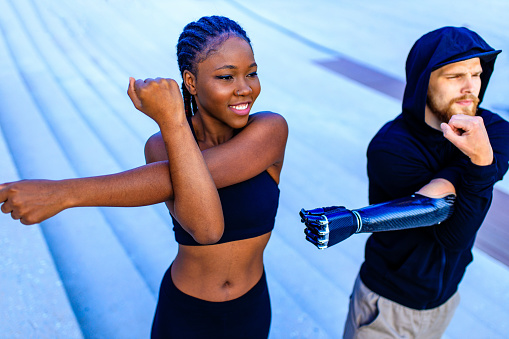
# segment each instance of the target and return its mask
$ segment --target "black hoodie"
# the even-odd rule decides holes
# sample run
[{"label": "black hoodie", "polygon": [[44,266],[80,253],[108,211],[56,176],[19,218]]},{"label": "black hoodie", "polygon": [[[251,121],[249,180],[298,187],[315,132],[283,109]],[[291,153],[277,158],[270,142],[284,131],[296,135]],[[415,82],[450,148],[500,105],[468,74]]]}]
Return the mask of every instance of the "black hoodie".
[{"label": "black hoodie", "polygon": [[467,266],[473,260],[471,251],[476,234],[484,219],[491,203],[493,186],[508,171],[509,151],[509,123],[490,111],[479,108],[477,114],[483,118],[494,153],[494,163],[488,166],[477,166],[443,136],[442,132],[434,129],[425,123],[425,110],[428,85],[431,72],[447,64],[476,57],[480,57],[482,69],[479,99],[482,101],[498,53],[479,36],[466,28],[444,27],[425,35],[416,42],[409,54],[406,65],[407,81],[402,107],[404,112],[383,127],[372,140],[367,150],[370,204],[378,203],[411,195],[435,178],[445,178],[455,186],[457,194],[454,214],[446,221],[438,225],[400,231],[373,233],[366,243],[365,260],[361,268],[361,279],[370,289],[384,297],[413,309],[430,309],[443,304],[455,293]]}]

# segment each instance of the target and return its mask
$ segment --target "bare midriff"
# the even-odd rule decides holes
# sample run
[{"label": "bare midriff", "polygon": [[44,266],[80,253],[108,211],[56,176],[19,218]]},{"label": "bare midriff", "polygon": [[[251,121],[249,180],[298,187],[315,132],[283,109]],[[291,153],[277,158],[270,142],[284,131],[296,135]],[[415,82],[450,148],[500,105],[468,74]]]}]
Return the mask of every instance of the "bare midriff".
[{"label": "bare midriff", "polygon": [[270,237],[270,232],[257,237],[214,245],[202,246],[193,246],[179,245],[178,253],[172,265],[171,272],[172,279],[176,287],[185,294],[204,300],[215,302],[222,302],[235,299],[245,294],[260,280],[263,272],[263,252]]}]

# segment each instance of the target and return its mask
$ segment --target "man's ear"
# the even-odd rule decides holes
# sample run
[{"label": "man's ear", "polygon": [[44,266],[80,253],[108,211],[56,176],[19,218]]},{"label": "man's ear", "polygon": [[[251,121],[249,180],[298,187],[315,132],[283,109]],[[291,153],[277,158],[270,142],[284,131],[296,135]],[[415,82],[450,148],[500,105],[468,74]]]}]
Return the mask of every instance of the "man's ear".
[{"label": "man's ear", "polygon": [[183,73],[183,80],[184,84],[191,95],[196,95],[196,88],[195,83],[196,85],[196,79],[195,75],[190,72],[189,70],[185,70]]}]

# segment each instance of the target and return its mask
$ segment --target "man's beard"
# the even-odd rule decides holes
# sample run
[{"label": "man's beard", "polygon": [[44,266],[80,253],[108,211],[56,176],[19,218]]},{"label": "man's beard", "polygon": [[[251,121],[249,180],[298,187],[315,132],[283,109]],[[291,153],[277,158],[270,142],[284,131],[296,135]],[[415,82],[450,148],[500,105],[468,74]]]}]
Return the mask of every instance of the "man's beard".
[{"label": "man's beard", "polygon": [[[475,116],[477,111],[477,107],[479,103],[479,99],[475,96],[470,94],[464,94],[466,95],[452,99],[445,108],[440,108],[434,100],[428,95],[427,98],[427,104],[431,111],[438,119],[442,122],[448,123],[451,117],[455,114],[459,114],[459,113],[472,116]],[[470,106],[462,108],[458,110],[453,110],[454,103],[464,100],[471,100],[474,102]]]}]

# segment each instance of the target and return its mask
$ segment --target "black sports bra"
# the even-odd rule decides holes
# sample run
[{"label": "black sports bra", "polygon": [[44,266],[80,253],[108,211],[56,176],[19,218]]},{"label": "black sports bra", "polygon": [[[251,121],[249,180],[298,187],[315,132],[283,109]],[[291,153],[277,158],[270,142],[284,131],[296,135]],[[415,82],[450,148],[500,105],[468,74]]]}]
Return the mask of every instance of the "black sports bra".
[{"label": "black sports bra", "polygon": [[[277,182],[265,171],[252,178],[236,184],[219,189],[218,191],[222,206],[225,226],[223,235],[217,243],[223,243],[255,237],[273,231],[280,193]],[[199,246],[200,244],[196,242],[190,234],[183,229],[176,219],[172,216],[176,241],[181,245]],[[194,134],[191,121],[189,120],[191,128]]]}]

